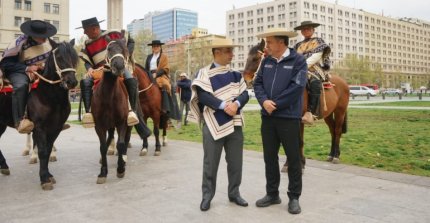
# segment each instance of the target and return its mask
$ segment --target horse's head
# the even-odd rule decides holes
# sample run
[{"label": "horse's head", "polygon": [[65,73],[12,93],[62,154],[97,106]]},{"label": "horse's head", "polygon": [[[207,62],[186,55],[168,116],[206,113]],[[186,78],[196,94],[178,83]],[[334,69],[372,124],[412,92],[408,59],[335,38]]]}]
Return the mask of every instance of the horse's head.
[{"label": "horse's head", "polygon": [[106,64],[106,66],[110,67],[112,74],[118,76],[124,73],[128,62],[128,57],[129,55],[125,39],[117,39],[119,40],[114,40],[110,41],[107,47]]},{"label": "horse's head", "polygon": [[[47,62],[47,66],[45,70],[45,76],[49,78],[59,78],[59,80],[52,82],[59,82],[63,88],[68,89],[66,90],[76,87],[77,83],[76,74],[76,69],[78,62],[78,56],[76,51],[73,46],[74,44],[74,38],[70,43],[64,42],[59,43],[56,47],[52,52]],[[46,76],[48,75],[53,75],[50,77]],[[50,72],[53,74],[46,74]],[[51,72],[55,71],[55,73]]]},{"label": "horse's head", "polygon": [[251,84],[260,65],[262,59],[263,59],[264,56],[265,42],[263,38],[260,43],[250,49],[243,73],[243,76],[248,86],[249,85]]}]

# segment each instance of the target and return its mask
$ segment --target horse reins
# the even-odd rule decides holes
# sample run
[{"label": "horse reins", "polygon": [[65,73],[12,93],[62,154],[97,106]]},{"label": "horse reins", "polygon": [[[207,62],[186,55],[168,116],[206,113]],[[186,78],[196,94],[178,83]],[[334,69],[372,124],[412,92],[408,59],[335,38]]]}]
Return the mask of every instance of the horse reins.
[{"label": "horse reins", "polygon": [[55,84],[60,83],[62,82],[62,78],[61,74],[64,72],[66,72],[70,71],[76,73],[76,69],[72,68],[69,68],[61,69],[58,65],[56,58],[55,53],[58,48],[57,48],[53,50],[52,53],[53,58],[56,71],[60,79],[58,80],[53,81],[46,78],[40,74],[36,71],[32,72],[34,74],[44,81],[51,84]]},{"label": "horse reins", "polygon": [[139,93],[145,92],[146,91],[150,89],[153,85],[153,84],[152,82],[149,86],[144,89],[139,91]]},{"label": "horse reins", "polygon": [[[127,67],[128,63],[128,58],[125,58],[123,54],[122,53],[118,53],[116,54],[115,54],[111,57],[109,58],[108,54],[106,54],[106,62],[105,66],[110,68],[111,67],[111,63],[112,59],[116,58],[117,57],[121,57],[124,61],[124,66]],[[110,44],[115,43],[113,42],[118,42],[116,41],[110,41],[107,46],[106,49],[107,50]]]}]

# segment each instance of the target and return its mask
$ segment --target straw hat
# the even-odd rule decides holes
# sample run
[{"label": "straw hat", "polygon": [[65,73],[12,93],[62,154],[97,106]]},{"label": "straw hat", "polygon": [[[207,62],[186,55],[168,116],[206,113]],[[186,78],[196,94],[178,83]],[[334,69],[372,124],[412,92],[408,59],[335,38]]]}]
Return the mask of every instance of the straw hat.
[{"label": "straw hat", "polygon": [[290,38],[296,37],[298,35],[297,33],[293,31],[289,31],[284,28],[269,28],[271,29],[267,29],[267,31],[263,33],[257,35],[258,38],[265,38],[269,36],[286,36]]},{"label": "straw hat", "polygon": [[231,48],[241,46],[239,45],[235,45],[231,39],[227,38],[223,39],[213,39],[211,43],[205,47],[209,48]]}]

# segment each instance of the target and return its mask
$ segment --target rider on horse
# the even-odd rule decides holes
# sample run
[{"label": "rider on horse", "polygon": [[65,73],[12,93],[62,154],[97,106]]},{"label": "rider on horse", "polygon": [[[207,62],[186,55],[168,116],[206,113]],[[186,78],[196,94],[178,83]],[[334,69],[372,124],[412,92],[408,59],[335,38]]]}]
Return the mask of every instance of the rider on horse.
[{"label": "rider on horse", "polygon": [[[132,55],[134,48],[134,40],[127,35],[123,35],[121,31],[111,30],[107,31],[101,30],[99,23],[103,22],[105,20],[99,21],[94,17],[82,21],[82,27],[78,27],[84,29],[84,33],[88,36],[89,39],[85,41],[84,48],[81,50],[80,55],[81,59],[85,62],[85,67],[87,71],[87,77],[81,81],[81,92],[83,99],[86,113],[83,116],[82,120],[84,127],[94,127],[94,120],[92,115],[89,110],[90,110],[92,92],[92,88],[94,84],[94,79],[99,78],[96,74],[101,70],[106,63],[107,46],[110,40],[114,40],[126,38],[127,46],[130,55]],[[124,83],[128,92],[131,109],[129,112],[127,121],[129,126],[137,125],[139,122],[138,118],[134,111],[136,111],[137,89],[137,81],[127,67],[124,74]]]},{"label": "rider on horse", "polygon": [[25,113],[29,89],[29,83],[35,79],[35,72],[41,72],[44,68],[44,63],[50,54],[56,44],[50,37],[54,36],[57,32],[57,28],[49,23],[39,20],[31,20],[23,23],[20,27],[21,31],[25,34],[19,36],[11,43],[9,45],[0,59],[0,67],[13,86],[12,101],[12,109],[14,124],[19,133],[30,133],[34,127],[34,125],[30,120],[25,118]]},{"label": "rider on horse", "polygon": [[304,40],[298,43],[294,47],[296,51],[304,56],[306,60],[308,67],[308,87],[309,94],[308,107],[307,111],[302,118],[302,122],[306,124],[313,124],[314,119],[320,115],[318,111],[318,107],[321,92],[322,88],[322,80],[328,80],[328,71],[330,68],[330,64],[329,55],[331,51],[329,46],[324,42],[322,38],[316,37],[312,37],[315,31],[315,28],[319,26],[320,24],[309,21],[303,21],[301,25],[294,28],[296,30],[301,30],[302,35],[304,36]]}]

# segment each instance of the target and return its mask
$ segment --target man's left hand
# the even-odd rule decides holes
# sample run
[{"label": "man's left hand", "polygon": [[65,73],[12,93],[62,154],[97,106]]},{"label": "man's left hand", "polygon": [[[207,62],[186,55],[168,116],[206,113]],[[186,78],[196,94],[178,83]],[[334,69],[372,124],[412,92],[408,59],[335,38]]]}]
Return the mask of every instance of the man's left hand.
[{"label": "man's left hand", "polygon": [[233,116],[237,114],[237,111],[239,107],[237,103],[233,102],[228,104],[227,104],[225,108],[224,109],[224,110],[228,115]]}]

